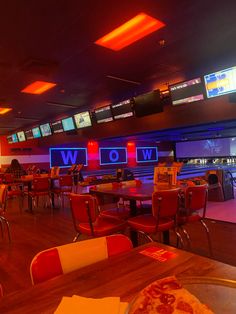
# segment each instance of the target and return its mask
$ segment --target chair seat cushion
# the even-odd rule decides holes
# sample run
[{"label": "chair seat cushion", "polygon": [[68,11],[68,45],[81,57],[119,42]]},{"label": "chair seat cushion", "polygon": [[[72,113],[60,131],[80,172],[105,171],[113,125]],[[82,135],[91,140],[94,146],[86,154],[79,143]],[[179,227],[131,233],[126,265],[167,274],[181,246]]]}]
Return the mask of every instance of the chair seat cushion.
[{"label": "chair seat cushion", "polygon": [[178,224],[183,225],[181,224],[186,224],[186,223],[199,221],[203,218],[199,215],[194,213],[193,214],[188,216],[183,214],[179,215],[177,219]]},{"label": "chair seat cushion", "polygon": [[100,216],[106,218],[116,218],[126,220],[130,217],[130,212],[129,208],[123,207],[121,208],[113,208],[105,210],[103,210],[100,212]]},{"label": "chair seat cushion", "polygon": [[[106,219],[102,217],[98,217],[95,223],[93,223],[94,232],[94,236],[97,237],[109,235],[120,231],[124,230],[127,225],[125,221],[116,219]],[[81,233],[89,235],[91,235],[90,223],[80,223],[78,226]]]},{"label": "chair seat cushion", "polygon": [[156,232],[160,232],[168,230],[174,227],[174,220],[166,218],[160,219],[159,218],[158,230],[157,227],[157,222],[156,218],[152,215],[146,214],[148,215],[142,215],[128,219],[128,223],[132,229],[134,229],[138,231],[142,231],[149,234],[152,234]]}]

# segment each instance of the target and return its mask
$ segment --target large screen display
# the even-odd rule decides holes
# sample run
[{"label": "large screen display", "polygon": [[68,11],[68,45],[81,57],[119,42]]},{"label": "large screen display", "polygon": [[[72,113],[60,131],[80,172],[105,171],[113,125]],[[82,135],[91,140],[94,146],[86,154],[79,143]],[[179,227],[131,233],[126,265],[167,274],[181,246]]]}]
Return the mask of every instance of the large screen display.
[{"label": "large screen display", "polygon": [[73,118],[71,117],[67,117],[69,118],[62,119],[62,122],[63,130],[66,131],[74,130],[75,128],[75,124],[74,126]]},{"label": "large screen display", "polygon": [[121,102],[117,104],[113,104],[111,105],[112,111],[113,116],[115,120],[133,116],[134,114],[132,108],[132,103],[130,99]]},{"label": "large screen display", "polygon": [[160,91],[158,90],[154,90],[154,91],[134,97],[134,110],[135,114],[137,117],[141,117],[161,112],[163,111],[163,103],[160,97]]},{"label": "large screen display", "polygon": [[12,134],[12,142],[14,143],[18,142],[18,139],[17,134]]},{"label": "large screen display", "polygon": [[41,137],[41,133],[39,127],[36,127],[32,129],[33,137],[36,138],[40,138]]},{"label": "large screen display", "polygon": [[40,128],[42,136],[44,137],[52,135],[52,131],[51,130],[50,125],[49,123],[45,123],[47,124],[40,125]]},{"label": "large screen display", "polygon": [[87,149],[85,148],[50,148],[50,167],[57,166],[58,166],[62,168],[66,168],[70,167],[74,164],[82,164],[87,167]]},{"label": "large screen display", "polygon": [[21,131],[17,132],[17,135],[19,142],[22,142],[26,140],[25,134],[24,131]]},{"label": "large screen display", "polygon": [[101,148],[99,149],[100,159],[100,165],[122,164],[126,164],[127,162],[127,149],[123,147],[112,147],[108,148]]},{"label": "large screen display", "polygon": [[169,87],[171,97],[173,105],[177,105],[189,103],[201,100],[205,99],[204,98],[203,86],[202,83],[201,78],[198,78],[194,79],[176,84]]},{"label": "large screen display", "polygon": [[52,122],[51,125],[53,132],[54,133],[60,133],[64,131],[63,128],[61,120],[57,120],[59,121]]},{"label": "large screen display", "polygon": [[110,105],[106,106],[101,108],[95,109],[94,114],[95,112],[95,116],[97,123],[101,123],[113,121],[113,119]]},{"label": "large screen display", "polygon": [[176,145],[176,157],[179,158],[189,158],[212,157],[219,157],[236,156],[236,138],[223,138],[219,139],[212,139],[195,141],[177,142]]},{"label": "large screen display", "polygon": [[25,130],[25,135],[27,140],[32,139],[34,138],[32,130],[31,129],[26,131]]},{"label": "large screen display", "polygon": [[204,76],[206,91],[208,99],[209,98],[219,96],[226,94],[235,92],[236,90],[236,67],[232,67],[224,70],[209,74]]},{"label": "large screen display", "polygon": [[83,112],[75,114],[74,117],[75,122],[76,126],[78,129],[81,128],[88,127],[92,125],[89,111],[85,111],[87,112]]}]

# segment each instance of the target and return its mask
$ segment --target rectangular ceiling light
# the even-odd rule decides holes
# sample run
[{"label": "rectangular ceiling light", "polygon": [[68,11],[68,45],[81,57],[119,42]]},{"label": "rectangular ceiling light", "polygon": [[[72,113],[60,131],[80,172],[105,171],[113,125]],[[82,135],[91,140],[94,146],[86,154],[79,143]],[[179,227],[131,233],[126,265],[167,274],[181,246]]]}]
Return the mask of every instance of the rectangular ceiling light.
[{"label": "rectangular ceiling light", "polygon": [[115,51],[118,51],[138,40],[161,28],[165,26],[165,24],[159,20],[156,19],[144,13],[141,13],[136,16],[111,32],[96,41],[95,44],[111,49]]},{"label": "rectangular ceiling light", "polygon": [[22,90],[20,91],[23,93],[37,94],[41,94],[55,86],[57,85],[54,83],[42,81],[36,81],[31,84],[27,86]]},{"label": "rectangular ceiling light", "polygon": [[1,115],[5,114],[10,111],[12,110],[12,108],[0,107],[0,113]]}]

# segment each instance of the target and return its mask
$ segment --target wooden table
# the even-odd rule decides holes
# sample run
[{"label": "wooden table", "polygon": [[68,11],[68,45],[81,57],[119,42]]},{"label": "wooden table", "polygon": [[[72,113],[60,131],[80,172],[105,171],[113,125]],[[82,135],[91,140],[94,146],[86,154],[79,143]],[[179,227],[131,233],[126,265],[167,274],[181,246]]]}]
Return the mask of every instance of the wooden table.
[{"label": "wooden table", "polygon": [[[130,301],[140,290],[153,281],[171,275],[176,275],[177,277],[200,276],[204,277],[208,276],[236,280],[236,267],[231,266],[203,257],[184,251],[158,243],[150,243],[146,245],[138,247],[129,252],[118,255],[111,258],[94,264],[73,272],[42,283],[23,291],[19,291],[5,296],[0,300],[0,313],[22,314],[53,313],[60,302],[63,296],[71,296],[74,294],[86,297],[92,297],[97,298],[111,296],[117,296],[121,297],[121,301]],[[157,246],[177,254],[166,262],[160,262],[150,257],[138,253],[149,246]]]}]

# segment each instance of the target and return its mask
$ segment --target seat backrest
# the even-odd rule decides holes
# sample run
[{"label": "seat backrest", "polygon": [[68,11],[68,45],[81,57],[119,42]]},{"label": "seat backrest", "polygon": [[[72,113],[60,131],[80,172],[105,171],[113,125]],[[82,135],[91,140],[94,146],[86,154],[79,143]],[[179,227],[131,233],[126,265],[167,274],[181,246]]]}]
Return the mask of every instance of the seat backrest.
[{"label": "seat backrest", "polygon": [[190,214],[195,211],[202,210],[202,208],[205,212],[207,200],[207,196],[208,190],[207,185],[196,185],[194,186],[190,186],[186,189],[185,196],[185,206],[188,211],[189,215]]},{"label": "seat backrest", "polygon": [[67,186],[73,186],[73,176],[69,175],[62,175],[64,176],[60,176],[59,179],[59,183],[60,187]]},{"label": "seat backrest", "polygon": [[39,252],[33,259],[30,266],[30,271],[32,284],[36,284],[50,279],[56,276],[68,273],[86,266],[108,258],[117,254],[128,251],[132,249],[132,243],[129,238],[120,234],[118,235],[114,235],[77,242],[72,243],[52,248]]},{"label": "seat backrest", "polygon": [[[74,224],[79,223],[86,222],[86,223],[90,222],[91,218],[91,222],[95,222],[96,219],[98,214],[98,210],[97,199],[94,197],[88,194],[72,194],[74,193],[70,194],[70,205],[72,216],[74,223]],[[88,211],[89,209],[89,213],[88,215]],[[90,218],[89,216],[90,213]]]},{"label": "seat backrest", "polygon": [[50,179],[47,177],[37,177],[39,178],[34,178],[32,182],[32,191],[36,192],[45,191],[49,190],[50,188]]},{"label": "seat backrest", "polygon": [[3,297],[3,289],[1,283],[0,286],[0,298]]},{"label": "seat backrest", "polygon": [[181,189],[177,188],[176,189],[157,191],[152,193],[152,212],[153,216],[157,218],[170,217],[175,217],[179,207],[179,196],[180,190]]},{"label": "seat backrest", "polygon": [[60,168],[61,167],[55,166],[51,168],[50,175],[51,177],[55,177],[59,176]]},{"label": "seat backrest", "polygon": [[6,202],[7,196],[7,185],[4,184],[0,184],[0,207],[4,209],[5,209]]}]

